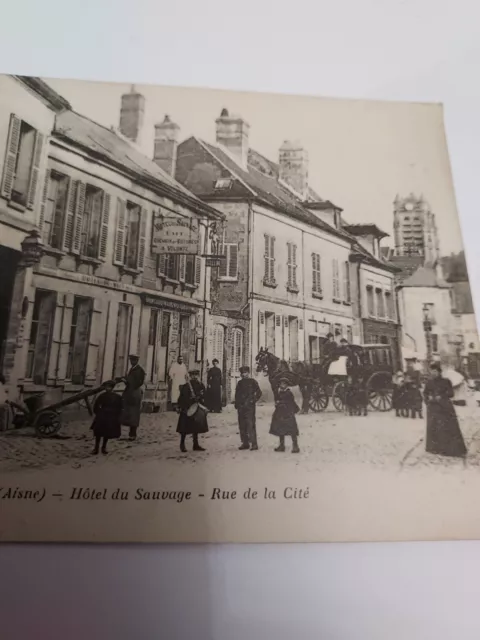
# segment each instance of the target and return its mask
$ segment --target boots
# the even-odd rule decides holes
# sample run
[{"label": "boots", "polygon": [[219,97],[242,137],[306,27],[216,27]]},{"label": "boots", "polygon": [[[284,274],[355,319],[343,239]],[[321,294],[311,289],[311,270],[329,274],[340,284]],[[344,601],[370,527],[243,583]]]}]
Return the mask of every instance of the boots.
[{"label": "boots", "polygon": [[292,453],[299,453],[300,451],[298,444],[298,441],[296,436],[293,436],[292,439]]},{"label": "boots", "polygon": [[282,436],[280,436],[280,441],[279,446],[275,448],[275,451],[278,452],[285,452],[285,438]]},{"label": "boots", "polygon": [[194,433],[193,440],[193,451],[205,451],[205,449],[199,445],[198,438],[199,437],[195,434]]},{"label": "boots", "polygon": [[185,444],[185,437],[183,434],[181,437],[180,446],[180,450],[182,453],[186,453],[187,451]]}]

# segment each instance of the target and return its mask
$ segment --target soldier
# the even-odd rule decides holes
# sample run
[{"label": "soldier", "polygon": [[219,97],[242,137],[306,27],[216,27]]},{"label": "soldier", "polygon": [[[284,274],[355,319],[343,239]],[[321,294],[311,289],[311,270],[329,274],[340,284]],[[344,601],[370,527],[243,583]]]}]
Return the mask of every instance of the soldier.
[{"label": "soldier", "polygon": [[240,367],[241,380],[237,384],[235,395],[235,408],[237,409],[240,434],[242,445],[238,448],[241,450],[258,450],[256,427],[256,403],[260,398],[262,394],[257,381],[250,377],[250,369],[247,365]]}]

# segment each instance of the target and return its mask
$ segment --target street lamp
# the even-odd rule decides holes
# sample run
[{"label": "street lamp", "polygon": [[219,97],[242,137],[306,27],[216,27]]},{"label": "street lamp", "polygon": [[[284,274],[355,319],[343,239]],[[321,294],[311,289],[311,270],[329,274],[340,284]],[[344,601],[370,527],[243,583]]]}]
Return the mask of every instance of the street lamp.
[{"label": "street lamp", "polygon": [[30,267],[39,263],[43,254],[44,245],[38,230],[32,230],[24,239],[21,244],[22,255],[21,262],[21,266],[26,267]]},{"label": "street lamp", "polygon": [[425,336],[426,348],[426,356],[427,366],[430,366],[432,359],[432,347],[431,342],[432,322],[430,316],[430,305],[426,303],[423,306],[423,327]]}]

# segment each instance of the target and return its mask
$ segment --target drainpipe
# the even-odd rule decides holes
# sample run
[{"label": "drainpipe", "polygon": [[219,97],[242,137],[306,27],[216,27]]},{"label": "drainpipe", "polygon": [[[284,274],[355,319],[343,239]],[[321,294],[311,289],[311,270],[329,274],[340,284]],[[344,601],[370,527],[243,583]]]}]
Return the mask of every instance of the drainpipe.
[{"label": "drainpipe", "polygon": [[[201,365],[201,380],[203,381],[205,370],[205,355],[206,333],[206,329],[207,293],[207,273],[206,258],[205,261],[204,271],[203,294],[203,317],[202,340]],[[204,254],[207,255],[208,253],[208,242],[210,229],[209,228],[209,221],[207,218],[207,224],[205,228],[204,245]],[[194,347],[196,351],[196,349],[196,338]]]}]

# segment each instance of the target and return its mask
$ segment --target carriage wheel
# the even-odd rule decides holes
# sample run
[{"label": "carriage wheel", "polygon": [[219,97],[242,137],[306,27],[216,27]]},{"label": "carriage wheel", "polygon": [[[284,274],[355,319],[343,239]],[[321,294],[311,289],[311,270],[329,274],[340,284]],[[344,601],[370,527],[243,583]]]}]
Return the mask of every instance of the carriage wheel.
[{"label": "carriage wheel", "polygon": [[338,411],[344,411],[346,402],[346,385],[344,381],[340,381],[335,383],[332,392],[332,399],[334,407]]},{"label": "carriage wheel", "polygon": [[309,407],[312,411],[316,413],[324,411],[327,407],[329,402],[329,398],[327,393],[324,387],[320,385],[313,386],[309,403]]},{"label": "carriage wheel", "polygon": [[61,427],[60,415],[56,412],[52,410],[44,410],[39,413],[35,419],[34,425],[37,435],[44,438],[51,437],[59,431]]},{"label": "carriage wheel", "polygon": [[370,406],[375,410],[383,412],[390,411],[392,408],[392,401],[393,393],[391,377],[381,372],[377,372],[372,375],[368,381],[367,385],[368,391],[368,398]]}]

